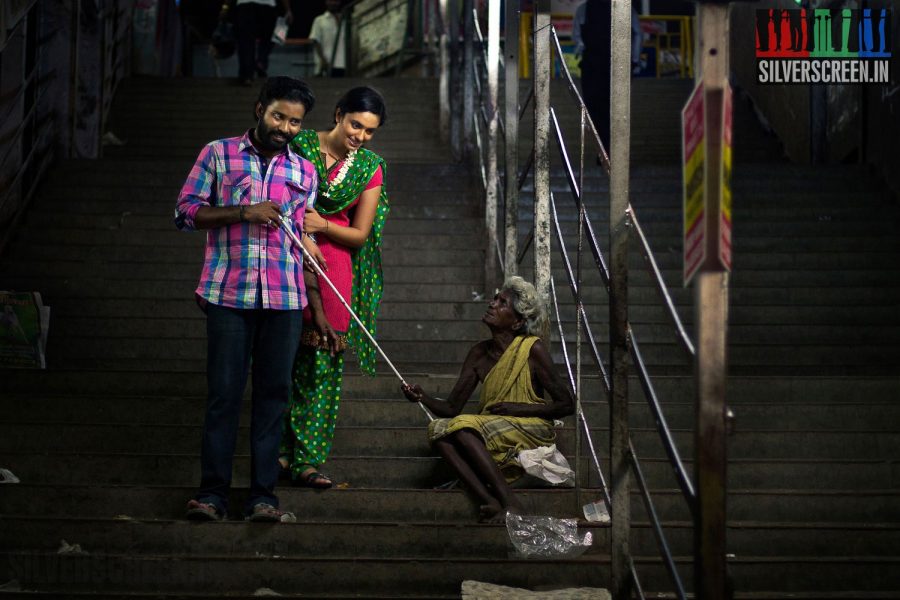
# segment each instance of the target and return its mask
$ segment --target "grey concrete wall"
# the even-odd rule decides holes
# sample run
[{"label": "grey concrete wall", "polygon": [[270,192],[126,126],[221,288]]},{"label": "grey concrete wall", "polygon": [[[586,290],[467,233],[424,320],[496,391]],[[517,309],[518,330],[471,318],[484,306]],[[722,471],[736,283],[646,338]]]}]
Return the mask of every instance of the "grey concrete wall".
[{"label": "grey concrete wall", "polygon": [[757,81],[755,50],[755,10],[762,8],[797,8],[796,3],[791,0],[776,0],[771,2],[748,3],[737,3],[732,5],[730,23],[730,50],[732,83],[748,94],[783,144],[785,153],[792,161],[800,163],[810,162],[810,86],[792,85],[760,85]]},{"label": "grey concrete wall", "polygon": [[897,55],[900,39],[900,6],[894,6],[893,0],[872,0],[872,8],[885,8],[892,9],[892,47],[894,55],[891,60],[891,75],[889,84],[862,86],[862,103],[864,117],[867,123],[864,139],[864,159],[877,167],[894,193],[896,198],[900,198],[900,66]]}]

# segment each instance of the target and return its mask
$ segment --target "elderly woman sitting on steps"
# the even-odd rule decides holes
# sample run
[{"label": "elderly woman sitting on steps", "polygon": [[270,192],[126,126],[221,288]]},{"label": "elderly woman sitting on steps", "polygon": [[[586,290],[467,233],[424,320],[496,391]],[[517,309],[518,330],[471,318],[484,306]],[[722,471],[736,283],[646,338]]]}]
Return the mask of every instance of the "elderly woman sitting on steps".
[{"label": "elderly woman sitting on steps", "polygon": [[[403,386],[402,391],[409,400],[421,402],[439,418],[429,424],[428,433],[430,440],[441,456],[449,462],[465,485],[481,501],[480,516],[482,521],[501,522],[507,511],[519,513],[524,509],[508,484],[524,474],[516,459],[519,451],[554,444],[555,436],[552,420],[574,413],[574,399],[556,371],[547,349],[537,336],[547,319],[545,306],[538,297],[534,286],[519,277],[510,277],[492,301],[482,319],[491,331],[491,338],[475,345],[468,353],[457,382],[446,400],[429,397],[418,384]],[[479,382],[483,383],[478,414],[459,414]],[[551,402],[543,400],[544,393],[549,395]]]}]

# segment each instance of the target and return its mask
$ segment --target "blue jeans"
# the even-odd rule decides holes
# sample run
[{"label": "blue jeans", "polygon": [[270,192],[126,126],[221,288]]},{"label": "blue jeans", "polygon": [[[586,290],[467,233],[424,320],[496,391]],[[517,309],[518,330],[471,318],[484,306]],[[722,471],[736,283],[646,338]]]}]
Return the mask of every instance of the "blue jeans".
[{"label": "blue jeans", "polygon": [[243,395],[252,364],[251,461],[250,490],[247,511],[260,502],[278,506],[274,491],[279,472],[278,456],[284,415],[288,405],[291,382],[291,372],[302,329],[302,310],[243,310],[208,304],[207,311],[208,355],[207,362],[208,396],[202,440],[201,461],[201,484],[197,500],[215,505],[222,515],[226,512]]}]

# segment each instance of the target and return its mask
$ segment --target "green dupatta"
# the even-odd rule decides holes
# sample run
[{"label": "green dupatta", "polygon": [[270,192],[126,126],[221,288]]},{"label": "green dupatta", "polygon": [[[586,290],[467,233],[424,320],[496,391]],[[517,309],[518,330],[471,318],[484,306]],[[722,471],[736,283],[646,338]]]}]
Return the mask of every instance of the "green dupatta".
[{"label": "green dupatta", "polygon": [[[354,202],[363,191],[378,167],[382,167],[382,174],[386,177],[386,164],[380,156],[364,148],[360,148],[344,179],[336,186],[332,187],[327,181],[328,172],[320,153],[320,146],[316,130],[302,130],[291,142],[292,149],[313,163],[319,176],[319,192],[314,206],[319,213],[329,215],[338,213]],[[376,322],[383,291],[383,282],[381,253],[382,231],[390,207],[384,184],[382,185],[375,217],[370,233],[363,246],[352,252],[353,282],[350,305],[373,337],[376,333]],[[347,337],[350,346],[357,354],[361,372],[374,376],[377,357],[375,348],[361,330],[355,320],[351,319]]]}]

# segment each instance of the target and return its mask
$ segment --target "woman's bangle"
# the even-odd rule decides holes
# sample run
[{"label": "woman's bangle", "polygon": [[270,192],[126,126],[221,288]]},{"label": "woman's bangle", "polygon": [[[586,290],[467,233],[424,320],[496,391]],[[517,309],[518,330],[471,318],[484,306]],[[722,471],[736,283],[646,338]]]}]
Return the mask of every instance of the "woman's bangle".
[{"label": "woman's bangle", "polygon": [[326,218],[325,222],[326,224],[324,232],[325,230],[326,234],[329,228],[329,222]]}]

